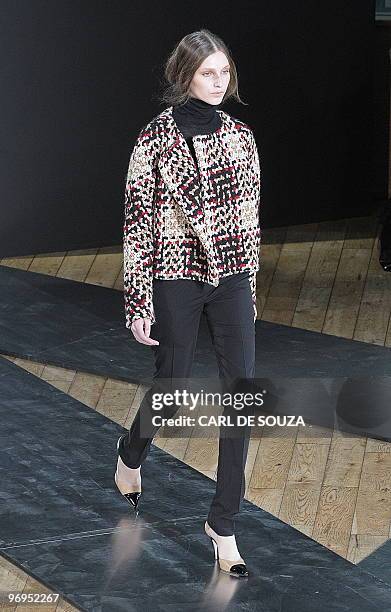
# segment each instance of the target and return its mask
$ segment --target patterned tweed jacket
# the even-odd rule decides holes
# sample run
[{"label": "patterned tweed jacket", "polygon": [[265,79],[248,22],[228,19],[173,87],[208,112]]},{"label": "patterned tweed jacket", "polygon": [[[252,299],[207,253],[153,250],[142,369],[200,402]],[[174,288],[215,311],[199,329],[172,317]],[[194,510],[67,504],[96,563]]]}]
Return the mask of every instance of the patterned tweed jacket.
[{"label": "patterned tweed jacket", "polygon": [[130,157],[125,190],[125,217],[123,229],[125,317],[127,328],[138,318],[150,318],[152,324],[156,322],[153,304],[153,279],[190,279],[199,280],[218,286],[220,278],[231,274],[248,271],[254,307],[254,323],[257,315],[255,295],[261,237],[259,221],[261,179],[259,157],[253,133],[248,125],[220,110],[221,127],[209,135],[195,135],[192,139],[198,164],[196,164],[185,139],[174,120],[171,106],[152,119],[139,133]]}]

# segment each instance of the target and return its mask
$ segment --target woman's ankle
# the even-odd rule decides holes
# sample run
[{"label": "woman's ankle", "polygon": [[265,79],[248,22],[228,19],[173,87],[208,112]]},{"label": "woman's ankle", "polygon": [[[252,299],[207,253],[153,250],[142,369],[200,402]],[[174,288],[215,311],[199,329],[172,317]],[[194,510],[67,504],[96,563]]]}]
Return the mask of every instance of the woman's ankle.
[{"label": "woman's ankle", "polygon": [[131,476],[136,478],[140,478],[141,476],[141,466],[134,468],[132,468],[125,464],[120,456],[118,456],[118,463],[119,473],[124,476]]},{"label": "woman's ankle", "polygon": [[128,468],[131,469],[135,470],[136,469],[140,469],[141,465],[130,465],[130,463],[129,462],[125,462],[121,455],[119,453],[118,456],[120,459],[123,465]]},{"label": "woman's ankle", "polygon": [[234,535],[234,532],[231,530],[226,530],[226,532],[220,528],[214,526],[213,521],[210,521],[208,518],[207,520],[207,524],[209,525],[210,529],[212,529],[217,536],[222,537],[229,537]]}]

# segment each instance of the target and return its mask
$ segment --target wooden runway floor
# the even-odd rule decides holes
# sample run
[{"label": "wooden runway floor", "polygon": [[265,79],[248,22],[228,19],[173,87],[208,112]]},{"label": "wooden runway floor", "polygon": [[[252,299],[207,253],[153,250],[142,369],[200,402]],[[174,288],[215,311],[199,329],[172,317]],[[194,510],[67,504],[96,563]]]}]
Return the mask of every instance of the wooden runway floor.
[{"label": "wooden runway floor", "polygon": [[[319,429],[293,428],[288,432],[278,428],[251,440],[247,465],[246,498],[352,562],[358,563],[391,537],[391,444],[368,438]],[[391,274],[383,271],[378,262],[377,218],[365,217],[264,231],[257,285],[258,317],[263,320],[389,347],[391,343]],[[129,428],[146,388],[125,382],[2,355],[32,373],[124,426]],[[122,290],[123,276],[122,245],[116,247],[34,255],[1,260],[0,264]],[[217,464],[217,440],[197,438],[182,439],[164,438],[158,433],[153,443],[214,480]],[[48,590],[7,561],[0,558],[0,590],[17,590],[40,593]],[[45,609],[64,612],[74,610],[71,605],[61,602]],[[7,609],[28,611],[27,605]]]}]

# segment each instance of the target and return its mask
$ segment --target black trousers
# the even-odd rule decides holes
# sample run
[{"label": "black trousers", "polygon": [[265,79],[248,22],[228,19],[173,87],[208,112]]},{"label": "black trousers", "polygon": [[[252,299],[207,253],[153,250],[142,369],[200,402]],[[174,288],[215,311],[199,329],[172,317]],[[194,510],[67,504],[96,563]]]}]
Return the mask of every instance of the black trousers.
[{"label": "black trousers", "polygon": [[[168,380],[190,378],[201,314],[205,312],[219,368],[219,378],[223,385],[222,391],[233,391],[236,384],[255,377],[255,329],[251,291],[248,271],[221,278],[218,287],[199,281],[185,279],[173,280],[153,279],[153,301],[156,320],[151,329],[151,337],[158,340],[160,344],[152,347],[155,355],[155,365],[154,382],[145,395],[128,433],[123,440],[118,452],[127,467],[136,468],[142,464],[147,455],[153,438],[159,427],[151,422],[157,411],[152,409],[152,395],[159,387],[160,380],[166,392]],[[235,534],[234,516],[239,512],[245,489],[245,471],[251,426],[246,425],[235,428],[220,426],[219,435],[219,451],[216,490],[207,519],[209,524],[220,535],[227,536]],[[165,406],[158,414],[164,418],[171,418],[180,406]],[[237,415],[239,411],[231,405],[224,406],[223,415]],[[246,408],[246,414],[251,414],[251,408]]]}]

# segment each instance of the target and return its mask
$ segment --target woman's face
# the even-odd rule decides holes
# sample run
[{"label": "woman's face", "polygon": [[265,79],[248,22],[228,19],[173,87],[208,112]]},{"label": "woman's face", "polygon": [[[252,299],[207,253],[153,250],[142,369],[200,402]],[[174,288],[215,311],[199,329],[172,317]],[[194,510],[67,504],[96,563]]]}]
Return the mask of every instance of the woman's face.
[{"label": "woman's face", "polygon": [[228,59],[222,51],[217,51],[206,58],[196,71],[190,85],[190,96],[198,98],[210,104],[220,104],[227,89],[230,79],[230,68]]}]

